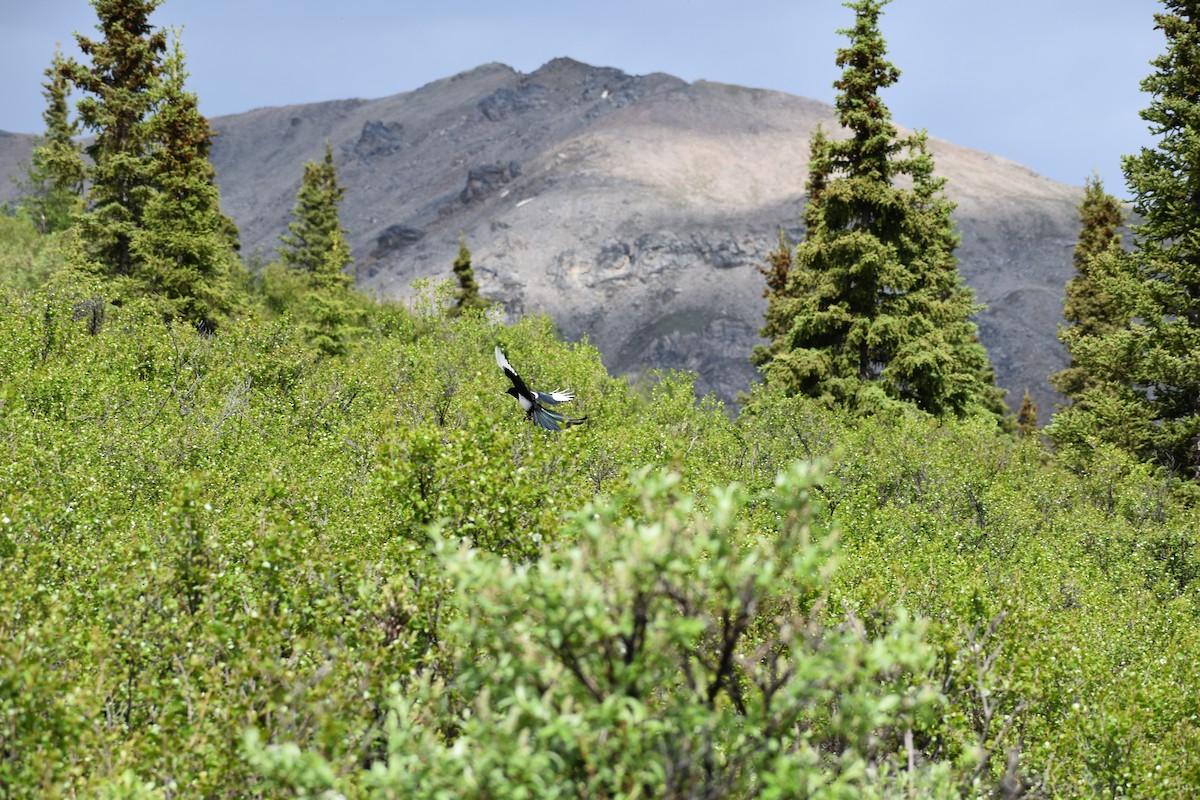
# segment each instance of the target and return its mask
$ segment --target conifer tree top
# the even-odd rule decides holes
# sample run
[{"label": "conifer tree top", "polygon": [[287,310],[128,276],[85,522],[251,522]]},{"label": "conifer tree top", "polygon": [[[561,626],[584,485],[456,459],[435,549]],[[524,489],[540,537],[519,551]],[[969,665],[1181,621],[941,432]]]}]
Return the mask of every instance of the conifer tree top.
[{"label": "conifer tree top", "polygon": [[1156,26],[1166,37],[1166,51],[1152,62],[1154,70],[1141,84],[1152,100],[1142,114],[1158,142],[1121,161],[1141,222],[1134,226],[1135,248],[1128,254],[1113,245],[1087,263],[1088,274],[1096,280],[1109,307],[1107,325],[1093,327],[1089,336],[1069,330],[1068,342],[1081,391],[1074,404],[1056,415],[1050,433],[1063,457],[1086,461],[1099,443],[1107,443],[1194,480],[1200,480],[1200,236],[1200,145],[1200,4],[1194,0],[1165,0],[1166,11],[1155,16]]},{"label": "conifer tree top", "polygon": [[992,369],[969,316],[978,310],[972,293],[961,281],[953,251],[958,242],[942,178],[937,177],[923,132],[901,138],[879,91],[897,81],[900,72],[886,59],[886,46],[878,26],[883,0],[858,0],[847,5],[854,13],[854,26],[842,31],[850,40],[836,55],[843,72],[836,84],[838,121],[851,135],[838,140],[819,129],[812,138],[804,237],[791,259],[775,258],[768,273],[768,306],[763,334],[772,340],[768,348],[757,348],[751,360],[763,369],[767,382],[865,413],[907,402],[933,414],[1003,413],[1001,393],[994,387]]},{"label": "conifer tree top", "polygon": [[281,258],[286,265],[315,273],[337,276],[352,260],[338,211],[346,189],[339,184],[330,143],[326,141],[323,161],[310,161],[305,164],[302,180],[293,214],[294,220],[289,224],[287,233],[281,236]]},{"label": "conifer tree top", "polygon": [[838,31],[850,39],[850,44],[838,51],[835,63],[844,70],[834,86],[838,91],[836,102],[839,122],[854,132],[855,158],[883,177],[888,174],[886,160],[893,151],[896,132],[889,110],[879,96],[879,91],[896,83],[901,72],[886,59],[886,44],[879,30],[879,18],[883,7],[890,0],[857,0],[846,5],[856,13],[854,27]]}]

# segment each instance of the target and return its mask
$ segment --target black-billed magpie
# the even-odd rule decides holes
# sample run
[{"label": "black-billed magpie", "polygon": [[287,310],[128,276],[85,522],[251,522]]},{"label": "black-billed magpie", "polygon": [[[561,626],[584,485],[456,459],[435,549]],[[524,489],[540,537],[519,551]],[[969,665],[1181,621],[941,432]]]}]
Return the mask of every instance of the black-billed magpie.
[{"label": "black-billed magpie", "polygon": [[496,362],[513,384],[506,392],[516,398],[527,417],[543,428],[549,431],[560,431],[564,426],[568,427],[586,422],[587,417],[571,418],[545,407],[573,400],[575,395],[569,390],[556,390],[549,392],[532,391],[511,366],[498,345],[495,349]]}]

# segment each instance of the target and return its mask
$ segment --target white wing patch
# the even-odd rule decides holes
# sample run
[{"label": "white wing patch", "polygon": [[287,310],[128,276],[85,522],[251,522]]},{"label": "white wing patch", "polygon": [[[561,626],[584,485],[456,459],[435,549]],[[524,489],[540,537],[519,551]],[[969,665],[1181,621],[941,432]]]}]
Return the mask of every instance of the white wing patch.
[{"label": "white wing patch", "polygon": [[503,370],[511,371],[515,373],[499,346],[495,346],[495,356],[498,366]]}]

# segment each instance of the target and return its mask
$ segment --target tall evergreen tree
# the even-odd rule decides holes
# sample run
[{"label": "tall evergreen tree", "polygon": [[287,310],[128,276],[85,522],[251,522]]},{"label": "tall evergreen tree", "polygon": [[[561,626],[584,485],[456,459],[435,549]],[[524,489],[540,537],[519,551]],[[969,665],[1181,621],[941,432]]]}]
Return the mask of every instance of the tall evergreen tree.
[{"label": "tall evergreen tree", "polygon": [[66,61],[57,47],[51,65],[45,72],[46,78],[42,91],[48,105],[42,115],[46,126],[44,134],[34,149],[27,169],[22,207],[41,233],[46,234],[66,229],[74,223],[74,218],[82,210],[82,196],[86,170],[76,138],[79,132],[78,123],[71,118],[69,102],[70,84],[64,72]]},{"label": "tall evergreen tree", "polygon": [[324,158],[322,162],[310,161],[305,164],[302,180],[288,233],[281,236],[280,257],[287,266],[316,274],[320,273],[322,281],[349,283],[351,279],[341,271],[352,262],[350,251],[339,217],[339,208],[345,192],[345,188],[339,185],[330,144],[326,141]]},{"label": "tall evergreen tree", "polygon": [[87,255],[101,274],[111,276],[130,276],[134,272],[133,235],[141,225],[145,207],[153,190],[148,119],[153,110],[155,89],[166,48],[166,34],[150,25],[149,17],[163,0],[92,0],[103,38],[97,40],[76,33],[78,48],[92,60],[89,66],[72,60],[63,65],[64,74],[85,96],[76,104],[83,128],[95,136],[86,149],[94,164],[89,171],[88,209],[79,223]]},{"label": "tall evergreen tree", "polygon": [[339,185],[330,144],[326,142],[323,162],[306,162],[289,232],[281,236],[280,258],[286,269],[306,276],[306,282],[299,308],[294,309],[310,342],[330,355],[343,353],[348,340],[358,326],[351,286],[353,280],[344,270],[353,261],[345,233],[340,223],[339,208],[345,189]]},{"label": "tall evergreen tree", "polygon": [[1016,428],[1019,435],[1023,437],[1029,437],[1037,434],[1037,407],[1026,388],[1023,399],[1022,404],[1017,414],[1016,423]]},{"label": "tall evergreen tree", "polygon": [[1165,0],[1166,11],[1155,15],[1156,27],[1166,35],[1167,51],[1152,62],[1155,71],[1141,83],[1152,102],[1142,113],[1158,143],[1122,160],[1123,171],[1142,222],[1134,226],[1135,249],[1130,255],[1112,247],[1092,261],[1092,274],[1102,290],[1113,300],[1121,327],[1074,339],[1072,356],[1096,388],[1085,389],[1077,404],[1057,414],[1049,432],[1061,449],[1068,454],[1086,454],[1096,442],[1107,441],[1192,478],[1200,479],[1200,235],[1200,85],[1200,0]]},{"label": "tall evergreen tree", "polygon": [[139,284],[166,303],[170,317],[186,319],[210,330],[233,313],[240,303],[234,276],[243,268],[237,254],[237,229],[232,220],[221,212],[214,170],[209,158],[213,133],[207,120],[199,111],[196,95],[185,88],[187,75],[183,48],[176,33],[153,94],[155,101],[154,114],[148,119],[147,130],[151,142],[149,175],[153,188],[143,210],[142,225],[132,233],[131,250],[135,256],[134,276]]},{"label": "tall evergreen tree", "polygon": [[842,31],[851,42],[837,53],[837,64],[844,69],[836,86],[838,121],[851,135],[838,141],[819,130],[812,140],[805,239],[797,248],[784,285],[770,294],[764,332],[771,344],[752,355],[768,381],[791,393],[805,394],[864,412],[906,401],[934,414],[1003,413],[1001,394],[994,386],[990,364],[969,317],[980,308],[959,276],[954,252],[958,239],[951,217],[954,205],[944,196],[944,179],[936,177],[924,133],[901,138],[878,92],[896,82],[900,72],[885,59],[885,45],[877,22],[886,0],[859,0],[846,4],[855,12],[855,27]]},{"label": "tall evergreen tree", "polygon": [[1093,175],[1085,183],[1085,193],[1078,208],[1081,224],[1080,236],[1073,253],[1074,274],[1065,288],[1064,317],[1070,327],[1060,327],[1059,336],[1070,358],[1069,367],[1050,377],[1051,384],[1061,393],[1074,401],[1080,398],[1085,388],[1097,384],[1075,361],[1074,351],[1077,338],[1115,332],[1127,323],[1112,297],[1102,290],[1092,275],[1092,262],[1111,248],[1119,248],[1121,240],[1119,229],[1124,221],[1124,213],[1118,200],[1106,192],[1098,175]]},{"label": "tall evergreen tree", "polygon": [[63,64],[63,75],[85,94],[78,104],[80,121],[95,137],[86,150],[92,159],[87,209],[78,222],[83,250],[83,269],[109,280],[110,289],[118,296],[154,295],[167,318],[187,320],[209,330],[231,315],[240,304],[234,278],[241,266],[236,254],[238,234],[231,220],[221,213],[209,152],[213,135],[207,120],[199,112],[196,96],[186,90],[185,57],[177,36],[169,54],[167,33],[150,25],[149,17],[163,0],[91,0],[104,38],[95,40],[76,34],[80,50],[91,59],[87,65],[72,61]]},{"label": "tall evergreen tree", "polygon": [[479,294],[479,288],[475,278],[472,263],[471,254],[465,243],[465,235],[461,235],[459,251],[453,265],[453,270],[457,279],[458,287],[455,293],[455,304],[451,309],[451,315],[457,315],[468,309],[479,309],[486,308],[489,304],[488,300]]}]

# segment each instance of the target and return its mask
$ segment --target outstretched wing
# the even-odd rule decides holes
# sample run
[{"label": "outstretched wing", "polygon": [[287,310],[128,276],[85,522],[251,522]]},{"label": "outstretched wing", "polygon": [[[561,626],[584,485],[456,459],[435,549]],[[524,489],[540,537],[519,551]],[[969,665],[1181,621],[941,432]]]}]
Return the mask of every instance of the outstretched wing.
[{"label": "outstretched wing", "polygon": [[564,402],[571,402],[574,398],[573,391],[556,389],[548,393],[539,391],[535,392],[540,402],[544,404],[558,404]]},{"label": "outstretched wing", "polygon": [[498,345],[495,348],[495,357],[498,365],[510,380],[519,393],[527,397],[533,395],[524,382],[511,366]]}]

